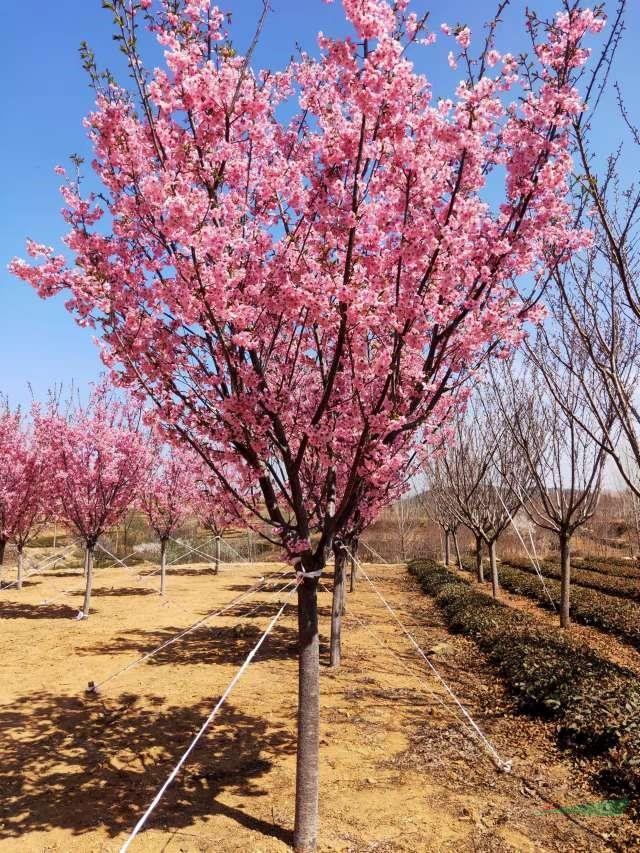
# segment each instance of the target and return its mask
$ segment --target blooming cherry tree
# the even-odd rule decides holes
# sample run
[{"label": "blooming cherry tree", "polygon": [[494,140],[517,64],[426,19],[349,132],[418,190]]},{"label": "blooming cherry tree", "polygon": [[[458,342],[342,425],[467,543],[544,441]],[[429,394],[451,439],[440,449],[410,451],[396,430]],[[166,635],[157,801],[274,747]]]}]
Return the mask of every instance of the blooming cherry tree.
[{"label": "blooming cherry tree", "polygon": [[11,542],[16,546],[18,567],[16,587],[21,590],[23,580],[24,548],[46,520],[48,505],[50,479],[47,474],[42,444],[38,440],[38,436],[24,421],[19,411],[11,411],[4,401],[0,410],[0,565],[2,564],[6,542]]},{"label": "blooming cherry tree", "polygon": [[169,540],[194,505],[196,494],[195,480],[197,468],[193,452],[184,449],[172,447],[165,449],[141,492],[140,504],[160,542],[161,579],[160,584],[160,594],[164,595],[166,570],[166,551]]},{"label": "blooming cherry tree", "polygon": [[115,399],[101,386],[94,392],[86,406],[77,403],[64,412],[54,400],[47,410],[35,416],[35,431],[46,450],[46,459],[51,475],[51,492],[59,516],[85,544],[85,573],[86,583],[83,607],[79,617],[85,619],[89,617],[93,575],[94,552],[100,535],[118,522],[137,496],[149,465],[148,443],[140,427],[140,411],[129,403]]},{"label": "blooming cherry tree", "polygon": [[[404,0],[342,0],[354,35],[337,40],[320,34],[318,59],[305,54],[279,73],[251,69],[252,47],[244,58],[231,48],[221,11],[205,0],[187,0],[185,4],[113,1],[118,38],[128,58],[135,89],[130,94],[99,73],[89,52],[84,57],[97,89],[96,109],[87,120],[102,194],[83,196],[73,180],[63,186],[73,266],[47,246],[28,244],[36,265],[15,260],[11,269],[46,297],[68,289],[68,305],[82,323],[100,328],[105,361],[119,381],[151,399],[157,422],[199,453],[226,491],[265,526],[301,571],[298,590],[299,656],[298,759],[294,844],[298,851],[314,850],[317,827],[319,700],[318,580],[335,541],[366,508],[363,496],[397,478],[411,457],[412,446],[438,429],[452,393],[487,355],[519,342],[526,317],[536,318],[513,284],[521,275],[542,273],[549,250],[566,254],[586,239],[568,226],[569,125],[582,106],[573,81],[587,55],[580,41],[603,24],[593,13],[572,6],[542,28],[530,21],[537,54],[522,69],[512,55],[492,53],[494,28],[478,62],[471,60],[472,33],[465,29],[451,34],[469,72],[451,98],[434,101],[429,81],[414,69],[407,47],[434,39]],[[143,14],[165,50],[165,66],[148,73],[138,52],[137,27]]]}]

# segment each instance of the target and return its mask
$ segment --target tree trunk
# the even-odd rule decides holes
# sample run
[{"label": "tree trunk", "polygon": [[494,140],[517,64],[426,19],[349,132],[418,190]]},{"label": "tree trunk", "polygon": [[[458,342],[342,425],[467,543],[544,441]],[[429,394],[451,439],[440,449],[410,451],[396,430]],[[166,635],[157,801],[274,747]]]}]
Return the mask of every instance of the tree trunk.
[{"label": "tree trunk", "polygon": [[95,546],[86,544],[85,549],[86,582],[82,614],[82,618],[85,619],[89,618],[93,576],[93,551]]},{"label": "tree trunk", "polygon": [[484,575],[482,555],[482,540],[480,536],[476,536],[476,566],[477,578],[479,582],[484,582]]},{"label": "tree trunk", "polygon": [[4,561],[4,556],[6,543],[6,539],[0,539],[0,590],[2,587],[2,568]]},{"label": "tree trunk", "polygon": [[313,853],[316,849],[318,815],[319,721],[320,710],[319,703],[319,646],[317,600],[317,578],[307,578],[298,586],[299,675],[296,786],[294,837],[294,850],[298,853]]},{"label": "tree trunk", "polygon": [[18,547],[17,552],[17,583],[16,585],[18,590],[22,590],[23,580],[23,551],[22,547]]},{"label": "tree trunk", "polygon": [[570,574],[571,570],[570,553],[570,540],[569,536],[565,534],[560,534],[560,558],[561,578],[560,601],[560,623],[561,627],[567,628],[571,625],[570,612]]},{"label": "tree trunk", "polygon": [[345,550],[341,547],[335,547],[334,552],[335,563],[334,570],[332,603],[331,624],[330,649],[330,667],[338,669],[341,663],[341,621],[344,604],[344,569],[346,561],[346,555]]},{"label": "tree trunk", "polygon": [[349,591],[354,592],[356,588],[358,575],[357,560],[357,553],[358,543],[357,540],[351,543],[349,548],[350,554],[350,586]]},{"label": "tree trunk", "polygon": [[53,546],[54,550],[56,549],[57,545],[57,522],[54,522],[53,539]]},{"label": "tree trunk", "polygon": [[86,580],[88,573],[88,551],[86,547],[85,546],[84,559],[83,572],[83,576]]},{"label": "tree trunk", "polygon": [[488,550],[489,550],[491,574],[492,586],[492,592],[494,599],[499,599],[499,589],[500,589],[496,555],[496,546],[495,539],[489,543]]},{"label": "tree trunk", "polygon": [[166,556],[167,538],[161,538],[160,545],[160,596],[165,594],[166,566]]},{"label": "tree trunk", "polygon": [[215,540],[215,551],[214,570],[214,574],[217,574],[219,570],[220,561],[221,543],[221,539],[218,535]]},{"label": "tree trunk", "polygon": [[454,531],[452,534],[456,556],[457,561],[459,570],[462,572],[463,568],[457,535],[458,534]]},{"label": "tree trunk", "polygon": [[449,531],[445,529],[444,534],[444,556],[445,566],[449,568],[450,562],[450,544]]}]

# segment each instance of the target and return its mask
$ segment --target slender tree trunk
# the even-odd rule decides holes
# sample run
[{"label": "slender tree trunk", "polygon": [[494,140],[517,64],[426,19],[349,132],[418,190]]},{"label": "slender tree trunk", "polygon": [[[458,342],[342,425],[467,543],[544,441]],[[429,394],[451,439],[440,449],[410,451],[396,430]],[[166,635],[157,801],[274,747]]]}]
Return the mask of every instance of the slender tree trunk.
[{"label": "slender tree trunk", "polygon": [[6,544],[6,540],[0,538],[0,590],[2,587],[2,568],[4,561],[4,557]]},{"label": "slender tree trunk", "polygon": [[350,550],[350,584],[349,591],[354,592],[356,588],[358,576],[357,557],[358,541],[356,539],[350,543],[349,552]]},{"label": "slender tree trunk", "polygon": [[344,604],[344,569],[346,561],[346,554],[344,549],[338,546],[334,550],[335,563],[334,570],[332,603],[330,649],[330,667],[338,669],[341,663],[341,622]]},{"label": "slender tree trunk", "polygon": [[16,585],[18,590],[21,590],[23,585],[23,548],[18,546],[17,553],[17,583]]},{"label": "slender tree trunk", "polygon": [[86,547],[85,546],[84,558],[83,573],[83,577],[86,579],[88,575],[88,551]]},{"label": "slender tree trunk", "polygon": [[458,541],[457,534],[454,530],[452,534],[456,556],[457,561],[459,570],[462,571],[463,569],[462,561]]},{"label": "slender tree trunk", "polygon": [[450,562],[450,542],[449,531],[445,529],[444,534],[444,550],[445,566],[449,568]]},{"label": "slender tree trunk", "polygon": [[319,703],[319,645],[317,599],[317,578],[308,578],[301,583],[298,590],[299,672],[296,786],[294,836],[294,850],[298,853],[313,853],[316,849],[318,815],[319,725],[320,708]]},{"label": "slender tree trunk", "polygon": [[560,534],[560,558],[561,578],[560,601],[560,625],[565,628],[569,627],[571,623],[570,614],[570,575],[571,571],[570,550],[570,537],[566,534]]},{"label": "slender tree trunk", "polygon": [[489,543],[488,548],[489,552],[491,573],[492,587],[492,594],[495,599],[499,599],[499,589],[500,591],[499,579],[496,556],[496,542],[494,540]]},{"label": "slender tree trunk", "polygon": [[83,620],[89,618],[93,576],[93,557],[94,545],[86,544],[85,549],[86,581],[82,615]]},{"label": "slender tree trunk", "polygon": [[53,541],[53,547],[55,551],[57,544],[57,522],[54,522]]},{"label": "slender tree trunk", "polygon": [[477,578],[479,582],[484,582],[484,574],[482,554],[482,540],[480,536],[476,536],[476,566]]},{"label": "slender tree trunk", "polygon": [[167,539],[163,537],[160,541],[160,595],[165,595],[166,568],[166,555]]},{"label": "slender tree trunk", "polygon": [[220,561],[221,543],[221,539],[218,535],[215,540],[215,554],[214,569],[214,573],[217,574],[219,570]]}]

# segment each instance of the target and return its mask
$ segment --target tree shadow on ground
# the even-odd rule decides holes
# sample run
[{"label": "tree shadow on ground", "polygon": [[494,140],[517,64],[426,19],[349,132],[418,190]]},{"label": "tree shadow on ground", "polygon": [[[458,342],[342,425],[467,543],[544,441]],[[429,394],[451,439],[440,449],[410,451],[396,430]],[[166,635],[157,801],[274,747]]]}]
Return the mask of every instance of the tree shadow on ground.
[{"label": "tree shadow on ground", "polygon": [[83,578],[83,573],[82,569],[74,571],[52,571],[42,572],[38,573],[39,577],[66,578]]},{"label": "tree shadow on ground", "polygon": [[0,602],[0,619],[72,619],[76,617],[78,612],[78,608],[62,604],[41,604],[43,605],[13,602]]},{"label": "tree shadow on ground", "polygon": [[[281,583],[277,581],[271,582],[267,576],[267,583],[264,588],[259,590],[260,593],[266,592],[271,593],[271,592],[290,591],[294,580],[293,576],[283,579]],[[224,589],[230,592],[248,592],[248,591],[252,583],[248,582],[244,584],[229,584],[224,587]],[[258,583],[260,579],[256,577],[253,583]]]},{"label": "tree shadow on ground", "polygon": [[[166,573],[166,577],[176,576],[180,577],[185,576],[215,576],[218,574],[213,568],[203,564],[203,568],[183,567],[179,567],[173,566],[167,567]],[[140,577],[160,577],[160,570],[156,569],[149,571],[139,573]]]},{"label": "tree shadow on ground", "polygon": [[[229,611],[229,615],[242,619],[248,618],[253,619],[269,617],[274,615],[276,602],[267,602],[253,603],[249,600],[239,604]],[[318,606],[318,615],[320,619],[327,618],[331,615],[331,608],[327,606]],[[295,609],[295,599],[292,599],[291,606]]]},{"label": "tree shadow on ground", "polygon": [[135,596],[158,595],[158,591],[149,588],[139,587],[104,587],[94,589],[91,594],[99,597],[106,596],[112,596],[116,597],[123,596]]},{"label": "tree shadow on ground", "polygon": [[[149,659],[148,664],[160,665],[225,664],[239,666],[259,640],[266,626],[262,627],[249,623],[240,623],[232,626],[202,626]],[[182,631],[177,626],[162,630],[150,631],[132,630],[101,646],[92,646],[84,651],[93,655],[131,653],[144,654],[158,647]],[[254,657],[254,661],[292,659],[297,656],[297,632],[277,623]],[[269,615],[273,617],[274,611],[272,607]]]},{"label": "tree shadow on ground", "polygon": [[[24,697],[19,706],[0,713],[0,729],[3,733],[3,759],[0,765],[0,838],[18,838],[29,832],[65,829],[77,835],[102,827],[112,837],[130,831],[211,709],[203,703],[190,708],[165,706],[163,699],[152,696],[141,699],[131,694],[106,702],[101,698],[60,697],[43,691]],[[187,827],[200,817],[222,814],[253,830],[291,844],[291,831],[272,822],[265,806],[261,815],[252,815],[215,801],[226,790],[243,797],[258,797],[268,791],[260,782],[282,755],[295,752],[295,740],[287,730],[245,713],[230,705],[225,704],[201,740],[185,768],[167,792],[148,824],[171,831]]]}]

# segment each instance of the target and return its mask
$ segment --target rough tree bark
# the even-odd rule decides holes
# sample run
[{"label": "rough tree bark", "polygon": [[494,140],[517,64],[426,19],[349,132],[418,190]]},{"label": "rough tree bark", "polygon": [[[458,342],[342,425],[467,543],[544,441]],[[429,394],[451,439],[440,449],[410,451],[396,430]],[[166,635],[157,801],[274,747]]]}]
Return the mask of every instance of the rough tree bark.
[{"label": "rough tree bark", "polygon": [[85,590],[82,614],[82,618],[85,619],[89,618],[92,587],[93,573],[93,557],[95,544],[87,543],[85,547],[85,558],[86,580]]},{"label": "rough tree bark", "polygon": [[330,651],[330,667],[338,669],[341,663],[341,624],[344,605],[344,582],[346,555],[344,548],[337,544],[334,548],[334,558],[335,562],[334,569],[331,622]]},{"label": "rough tree bark", "polygon": [[448,530],[444,530],[444,548],[445,566],[449,568],[450,562],[450,535]]},{"label": "rough tree bark", "polygon": [[479,582],[484,582],[484,574],[482,554],[482,541],[481,537],[476,535],[476,566],[477,578]]},{"label": "rough tree bark", "polygon": [[490,561],[492,588],[492,594],[496,600],[499,596],[499,589],[500,589],[496,555],[496,543],[493,539],[488,546]]},{"label": "rough tree bark", "polygon": [[319,646],[317,600],[317,578],[304,579],[298,589],[299,673],[295,824],[294,829],[294,848],[297,853],[315,853],[318,817],[319,765]]},{"label": "rough tree bark", "polygon": [[0,565],[2,565],[4,561],[4,557],[6,544],[6,540],[1,538],[0,539]]},{"label": "rough tree bark", "polygon": [[560,623],[561,627],[567,628],[571,625],[570,612],[570,575],[571,571],[570,548],[570,537],[565,533],[561,533],[559,538],[560,540],[560,558],[561,578],[560,601]]},{"label": "rough tree bark", "polygon": [[164,595],[165,591],[166,567],[166,557],[167,539],[163,537],[160,541],[160,595]]}]

